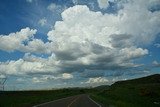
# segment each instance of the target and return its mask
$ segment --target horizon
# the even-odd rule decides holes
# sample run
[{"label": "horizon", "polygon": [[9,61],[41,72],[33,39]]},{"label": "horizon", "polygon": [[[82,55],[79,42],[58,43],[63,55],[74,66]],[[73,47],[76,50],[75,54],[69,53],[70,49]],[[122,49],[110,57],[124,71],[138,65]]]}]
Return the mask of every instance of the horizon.
[{"label": "horizon", "polygon": [[151,77],[152,75],[152,77],[156,75],[159,75],[160,77],[160,74],[153,74],[145,76],[142,77],[134,78],[126,80],[121,80],[113,82],[115,83],[109,84],[105,84],[93,86],[86,86],[82,87],[84,86],[78,87],[66,87],[54,88],[50,88],[46,89],[48,88],[40,89],[30,89],[22,90],[20,89],[16,90],[18,89],[13,89],[9,90],[5,89],[4,91],[53,91],[58,90],[71,89],[92,89],[103,86],[109,86],[110,87],[114,84],[118,82],[123,82],[133,80],[141,79],[147,77]]},{"label": "horizon", "polygon": [[103,85],[111,85],[117,81],[133,79],[155,74],[160,74],[160,19],[160,0],[78,0],[25,0],[5,1],[1,0],[0,3],[0,68],[0,78],[7,78],[5,85],[5,90],[21,90],[48,89],[57,88],[55,89],[70,87],[93,87]]}]

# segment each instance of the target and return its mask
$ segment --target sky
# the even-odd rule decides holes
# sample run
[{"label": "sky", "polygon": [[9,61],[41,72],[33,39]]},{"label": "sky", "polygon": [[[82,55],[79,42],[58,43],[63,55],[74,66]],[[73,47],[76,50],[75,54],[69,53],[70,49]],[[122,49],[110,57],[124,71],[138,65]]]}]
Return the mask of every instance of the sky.
[{"label": "sky", "polygon": [[22,90],[45,89],[73,87],[92,87],[100,85],[109,85],[120,80],[126,80],[145,76],[153,74],[160,74],[160,0],[83,0],[8,0],[0,0],[0,78],[7,78],[5,89],[8,90]]}]

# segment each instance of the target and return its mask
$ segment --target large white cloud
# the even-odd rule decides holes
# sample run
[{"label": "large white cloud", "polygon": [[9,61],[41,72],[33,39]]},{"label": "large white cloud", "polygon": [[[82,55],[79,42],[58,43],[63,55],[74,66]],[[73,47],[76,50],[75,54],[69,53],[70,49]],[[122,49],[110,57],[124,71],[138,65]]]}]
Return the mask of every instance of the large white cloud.
[{"label": "large white cloud", "polygon": [[13,33],[8,34],[10,35],[0,35],[0,49],[6,51],[11,52],[17,50],[23,52],[40,53],[47,53],[45,54],[51,53],[51,49],[48,49],[49,47],[53,47],[49,45],[52,45],[47,42],[46,44],[40,39],[38,39],[34,38],[34,37],[37,31],[36,29],[31,29],[28,27],[23,29],[22,28],[19,32]]},{"label": "large white cloud", "polygon": [[43,67],[45,66],[40,62],[33,62],[25,61],[22,59],[20,59],[16,61],[11,61],[3,63],[0,63],[1,73],[5,74],[3,73],[14,75],[24,74],[29,72],[30,73],[34,72],[33,73],[39,72],[37,73],[39,73],[43,71],[44,72],[45,72]]},{"label": "large white cloud", "polygon": [[30,41],[29,40],[27,45],[22,45],[19,50],[19,51],[26,52],[36,53],[43,54],[48,54],[52,52],[50,51],[52,50],[48,49],[48,43],[45,44],[42,40],[38,39],[34,39]]},{"label": "large white cloud", "polygon": [[[153,23],[158,21],[158,16],[154,15],[156,13],[150,13],[147,7],[143,6],[148,16],[144,22],[138,19],[144,15],[143,10],[140,9],[134,13],[136,7],[129,9],[127,8],[128,4],[125,8],[119,11],[118,15],[108,14],[104,14],[104,15],[100,12],[96,12],[90,11],[88,7],[79,5],[70,8],[66,10],[62,13],[62,17],[63,21],[56,22],[54,30],[50,31],[48,34],[48,39],[54,42],[56,46],[54,49],[54,52],[57,59],[62,61],[66,66],[66,63],[70,65],[77,63],[81,65],[89,65],[93,69],[98,69],[98,65],[103,69],[110,69],[116,67],[128,67],[135,66],[131,61],[136,58],[138,58],[148,54],[148,50],[141,48],[141,44],[147,44],[151,42],[155,38],[155,34],[158,33],[158,29],[156,28],[153,30],[148,30],[159,25],[155,23]],[[131,11],[133,15],[134,14],[134,18],[130,17]],[[153,18],[152,23],[149,21]]]},{"label": "large white cloud", "polygon": [[0,35],[0,48],[1,50],[10,51],[16,50],[20,48],[23,43],[24,42],[29,40],[30,37],[31,39],[36,32],[36,30],[31,29],[27,27],[28,28],[21,29],[21,30],[20,32],[12,33],[8,34],[10,35]]}]

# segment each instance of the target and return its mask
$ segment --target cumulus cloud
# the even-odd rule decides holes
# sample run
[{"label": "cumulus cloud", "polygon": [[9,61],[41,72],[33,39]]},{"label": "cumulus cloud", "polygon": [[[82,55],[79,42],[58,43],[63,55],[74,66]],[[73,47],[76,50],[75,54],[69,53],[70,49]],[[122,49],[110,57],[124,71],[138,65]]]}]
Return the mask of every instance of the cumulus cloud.
[{"label": "cumulus cloud", "polygon": [[[69,73],[68,74],[66,70],[63,71],[63,67],[62,69],[63,64],[59,61],[55,59],[54,55],[49,56],[51,57],[45,58],[37,57],[29,53],[26,53],[23,58],[16,61],[14,61],[0,62],[0,67],[1,69],[0,74],[17,75],[31,75],[35,74],[33,75],[40,74],[44,75],[47,74],[53,74],[57,76],[55,77],[53,78],[55,79],[69,79],[73,78],[73,75]],[[52,78],[50,77],[49,77],[50,79]]]},{"label": "cumulus cloud", "polygon": [[37,53],[42,54],[40,53],[45,54],[47,54],[51,52],[49,48],[48,50],[48,43],[45,44],[42,40],[38,39],[34,39],[30,41],[29,40],[27,45],[20,46],[22,47],[18,50],[20,51],[33,53]]},{"label": "cumulus cloud", "polygon": [[108,7],[109,5],[108,0],[97,0],[98,4],[101,9],[104,9]]},{"label": "cumulus cloud", "polygon": [[26,54],[25,54],[24,58],[20,59],[16,61],[14,61],[0,62],[0,66],[1,70],[0,72],[1,74],[18,75],[23,75],[40,74],[56,74],[59,70],[60,72],[60,68],[57,66],[59,62],[54,59],[53,56],[51,56],[48,58],[47,59],[43,58],[37,57],[28,53]]},{"label": "cumulus cloud", "polygon": [[21,30],[20,32],[12,33],[8,34],[10,35],[0,35],[0,49],[6,51],[11,51],[18,50],[23,44],[23,42],[28,41],[31,37],[32,39],[33,35],[38,31],[36,30],[34,30],[27,27],[28,28],[21,29]]},{"label": "cumulus cloud", "polygon": [[[86,66],[86,69],[110,69],[118,67],[118,68],[123,67],[131,67],[135,65],[130,61],[136,58],[138,58],[148,54],[148,50],[147,49],[143,49],[137,46],[139,46],[140,45],[134,42],[138,39],[136,37],[140,38],[139,37],[139,33],[141,33],[141,31],[138,32],[138,36],[134,34],[128,30],[127,29],[124,33],[122,26],[128,26],[127,24],[125,25],[119,20],[123,20],[123,17],[121,15],[117,16],[118,15],[107,14],[103,15],[103,13],[90,11],[88,7],[87,6],[83,6],[77,5],[66,10],[62,13],[62,17],[63,21],[57,21],[55,25],[55,29],[53,30],[48,33],[48,39],[52,41],[56,44],[56,47],[54,51],[56,58],[64,62],[64,64],[69,64],[71,67],[72,62],[76,63],[82,66]],[[143,37],[145,35],[141,35],[143,39]],[[142,40],[141,40],[141,42],[146,42]],[[125,21],[125,16],[124,19]],[[98,19],[100,20],[95,20]],[[131,18],[130,21],[132,20]]]},{"label": "cumulus cloud", "polygon": [[48,43],[50,42],[45,43],[40,39],[38,39],[34,38],[35,33],[36,35],[37,30],[35,29],[31,29],[27,27],[27,28],[22,29],[18,32],[14,33],[10,33],[9,35],[0,35],[0,49],[5,51],[12,52],[16,50],[23,52],[37,53],[40,54],[50,54],[52,50],[51,46],[52,44]]},{"label": "cumulus cloud", "polygon": [[4,73],[13,75],[17,75],[24,74],[28,72],[32,73],[32,72],[34,73],[42,71],[44,72],[46,72],[42,70],[45,70],[41,68],[43,68],[43,64],[40,62],[31,62],[25,61],[22,59],[20,59],[16,61],[11,61],[3,63],[4,62],[0,63],[1,73]]}]

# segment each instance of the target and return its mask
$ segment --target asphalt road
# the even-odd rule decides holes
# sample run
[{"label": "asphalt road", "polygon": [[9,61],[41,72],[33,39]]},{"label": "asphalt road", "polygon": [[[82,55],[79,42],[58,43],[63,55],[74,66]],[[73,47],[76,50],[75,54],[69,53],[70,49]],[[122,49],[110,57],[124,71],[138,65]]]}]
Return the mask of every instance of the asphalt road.
[{"label": "asphalt road", "polygon": [[100,105],[94,101],[87,95],[83,94],[84,95],[79,95],[65,98],[54,101],[49,102],[34,106],[32,107],[101,107],[101,105]]}]

